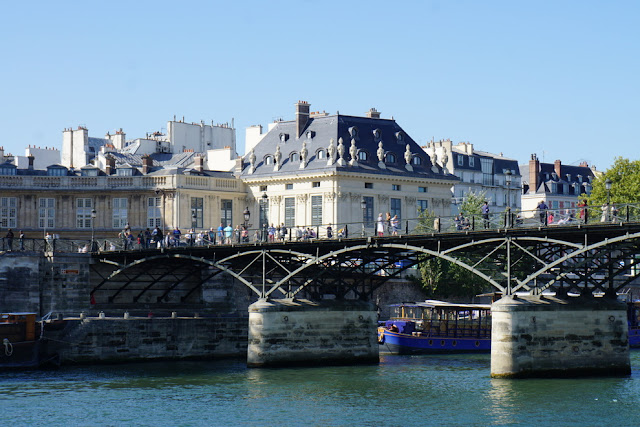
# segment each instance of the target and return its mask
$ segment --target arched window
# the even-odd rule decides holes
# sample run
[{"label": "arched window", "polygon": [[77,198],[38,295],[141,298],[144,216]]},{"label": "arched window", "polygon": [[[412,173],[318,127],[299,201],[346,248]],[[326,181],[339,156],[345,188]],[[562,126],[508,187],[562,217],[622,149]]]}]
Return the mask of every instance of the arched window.
[{"label": "arched window", "polygon": [[361,149],[358,153],[358,160],[361,161],[365,162],[368,161],[368,154],[366,151],[362,150]]},{"label": "arched window", "polygon": [[273,157],[270,155],[266,155],[264,159],[264,164],[267,165],[272,165],[273,163]]},{"label": "arched window", "polygon": [[291,162],[299,162],[300,160],[300,158],[299,153],[295,152],[292,152],[289,157]]},{"label": "arched window", "polygon": [[422,158],[418,156],[414,156],[412,159],[412,163],[417,166],[422,165]]},{"label": "arched window", "polygon": [[325,151],[322,149],[321,149],[316,152],[316,158],[319,159],[325,159]]},{"label": "arched window", "polygon": [[386,157],[385,158],[386,163],[396,163],[396,157],[394,153],[387,153]]}]

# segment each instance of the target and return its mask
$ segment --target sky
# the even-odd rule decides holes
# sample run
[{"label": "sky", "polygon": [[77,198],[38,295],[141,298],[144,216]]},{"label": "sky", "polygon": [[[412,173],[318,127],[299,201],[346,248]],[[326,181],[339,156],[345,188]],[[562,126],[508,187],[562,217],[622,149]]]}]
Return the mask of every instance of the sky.
[{"label": "sky", "polygon": [[473,143],[475,149],[504,155],[525,164],[534,152],[542,161],[575,164],[584,161],[606,171],[618,155],[637,161],[640,130],[640,2],[636,1],[376,1],[181,1],[143,1],[75,2],[60,0],[4,3],[0,15],[0,144],[8,154],[23,155],[27,145],[62,148],[62,129],[86,125],[90,136],[100,137],[122,127],[130,140],[165,128],[174,115],[189,122],[235,123],[239,155],[244,153],[245,127],[279,119],[294,120],[294,103],[303,99],[311,104],[311,110],[362,116],[373,106],[386,118],[393,118],[421,146],[433,138]]}]

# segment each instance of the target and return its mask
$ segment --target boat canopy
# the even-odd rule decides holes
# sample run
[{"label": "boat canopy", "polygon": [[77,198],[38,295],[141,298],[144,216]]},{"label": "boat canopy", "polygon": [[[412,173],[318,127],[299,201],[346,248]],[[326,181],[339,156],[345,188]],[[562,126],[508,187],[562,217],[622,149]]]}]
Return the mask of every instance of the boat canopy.
[{"label": "boat canopy", "polygon": [[429,308],[443,308],[458,310],[491,310],[491,304],[474,304],[452,303],[443,301],[435,300],[427,300],[423,302],[407,302],[396,304],[391,304],[390,307]]}]

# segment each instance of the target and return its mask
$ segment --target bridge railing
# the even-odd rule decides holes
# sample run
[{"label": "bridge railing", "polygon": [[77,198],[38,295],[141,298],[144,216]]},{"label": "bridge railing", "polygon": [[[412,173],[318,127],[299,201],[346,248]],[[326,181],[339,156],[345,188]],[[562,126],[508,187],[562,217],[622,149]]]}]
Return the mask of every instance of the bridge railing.
[{"label": "bridge railing", "polygon": [[184,247],[188,246],[251,245],[270,243],[308,242],[318,239],[350,239],[366,237],[382,237],[439,233],[450,233],[514,228],[565,227],[578,226],[587,224],[636,222],[640,221],[640,204],[616,204],[618,205],[582,206],[561,209],[553,208],[526,211],[506,209],[483,214],[448,216],[436,216],[426,213],[414,218],[389,220],[383,215],[382,222],[377,219],[372,221],[331,224],[319,224],[290,227],[267,227],[247,229],[238,228],[231,231],[213,231],[201,230],[187,231],[177,239],[171,234],[166,235],[159,241],[143,239],[97,238],[93,242],[89,239],[58,239],[53,235],[39,239],[13,237],[2,237],[0,241],[0,252],[13,251],[30,251],[50,253],[61,252],[101,252]]}]

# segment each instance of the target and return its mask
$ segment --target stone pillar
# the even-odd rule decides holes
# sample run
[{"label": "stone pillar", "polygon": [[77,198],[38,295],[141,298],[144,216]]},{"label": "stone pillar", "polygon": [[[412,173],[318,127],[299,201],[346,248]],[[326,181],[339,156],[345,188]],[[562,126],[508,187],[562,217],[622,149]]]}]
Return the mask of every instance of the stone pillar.
[{"label": "stone pillar", "polygon": [[625,304],[615,300],[593,297],[568,297],[564,299],[537,296],[523,297],[506,296],[492,304],[491,376],[513,378],[522,377],[606,376],[631,374],[628,340],[628,328]]},{"label": "stone pillar", "polygon": [[377,315],[374,304],[360,301],[332,301],[314,302],[306,300],[261,300],[249,306],[249,340],[247,356],[248,367],[286,366],[299,365],[317,365],[375,363],[379,361],[376,333]]}]

